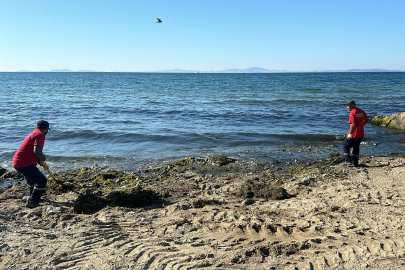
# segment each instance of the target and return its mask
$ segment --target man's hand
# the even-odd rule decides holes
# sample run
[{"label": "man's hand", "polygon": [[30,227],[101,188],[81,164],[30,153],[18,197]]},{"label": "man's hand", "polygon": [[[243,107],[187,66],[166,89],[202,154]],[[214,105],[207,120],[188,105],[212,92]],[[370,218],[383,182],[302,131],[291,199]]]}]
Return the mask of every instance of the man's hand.
[{"label": "man's hand", "polygon": [[40,161],[40,165],[44,167],[42,168],[46,171],[49,171],[49,165],[48,167],[44,161]]},{"label": "man's hand", "polygon": [[349,141],[352,137],[352,134],[350,132],[347,136],[347,138]]}]

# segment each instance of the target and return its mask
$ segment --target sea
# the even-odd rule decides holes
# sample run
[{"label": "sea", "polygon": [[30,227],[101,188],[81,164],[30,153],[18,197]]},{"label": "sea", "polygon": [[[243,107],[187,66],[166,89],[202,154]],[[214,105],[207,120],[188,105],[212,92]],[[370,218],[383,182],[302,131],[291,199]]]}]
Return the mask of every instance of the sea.
[{"label": "sea", "polygon": [[[279,73],[236,74],[206,73],[148,73],[48,72],[2,72],[0,76],[0,166],[11,170],[13,157],[25,137],[34,130],[37,122],[42,119],[49,121],[51,129],[47,135],[43,151],[52,172],[88,166],[97,166],[128,171],[160,166],[185,157],[206,157],[222,155],[246,161],[254,161],[267,164],[324,159],[335,153],[342,153],[342,141],[349,128],[348,119],[349,113],[344,104],[351,99],[372,118],[376,115],[387,115],[405,111],[405,72]],[[365,137],[359,154],[385,156],[393,152],[405,153],[405,132],[369,125],[365,126]]]}]

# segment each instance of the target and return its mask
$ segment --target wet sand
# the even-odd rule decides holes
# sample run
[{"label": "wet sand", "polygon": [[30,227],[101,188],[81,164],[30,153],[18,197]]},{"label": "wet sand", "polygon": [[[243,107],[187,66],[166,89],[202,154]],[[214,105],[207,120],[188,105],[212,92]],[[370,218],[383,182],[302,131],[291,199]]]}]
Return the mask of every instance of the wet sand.
[{"label": "wet sand", "polygon": [[186,158],[164,167],[130,173],[107,171],[100,167],[78,169],[55,174],[64,182],[50,181],[40,208],[26,209],[23,197],[27,195],[26,183],[0,189],[0,269],[230,269],[405,269],[405,232],[403,227],[405,211],[405,157],[399,155],[390,157],[365,157],[360,160],[361,167],[349,167],[343,164],[341,155],[317,162],[293,162],[289,164],[264,165],[251,162],[243,163],[223,156],[204,159]]}]

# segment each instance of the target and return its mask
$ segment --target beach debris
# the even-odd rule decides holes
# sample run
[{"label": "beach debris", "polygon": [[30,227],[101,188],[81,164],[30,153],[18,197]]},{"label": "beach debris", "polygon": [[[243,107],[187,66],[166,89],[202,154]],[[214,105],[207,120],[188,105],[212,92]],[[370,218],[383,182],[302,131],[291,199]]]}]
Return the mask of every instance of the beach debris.
[{"label": "beach debris", "polygon": [[4,168],[0,167],[0,176],[1,176],[7,172],[8,171]]},{"label": "beach debris", "polygon": [[103,208],[105,204],[105,201],[101,198],[95,194],[90,193],[88,189],[85,194],[83,194],[79,195],[75,202],[73,206],[73,211],[74,213],[83,214],[91,214]]},{"label": "beach debris", "polygon": [[[256,198],[263,198],[269,200],[281,200],[288,199],[292,197],[283,187],[271,186],[267,186],[268,183],[262,182],[251,183],[248,182],[244,185],[240,189],[236,194],[237,198],[238,197],[249,199]],[[243,204],[248,205],[254,203],[254,200],[248,200]]]},{"label": "beach debris", "polygon": [[246,200],[242,202],[242,205],[246,206],[251,205],[255,203],[255,200],[254,200],[250,198],[248,199],[246,199]]},{"label": "beach debris", "polygon": [[105,198],[108,205],[115,206],[136,207],[140,207],[148,205],[155,201],[160,201],[160,195],[152,190],[146,189],[142,189],[142,187],[137,186],[133,188],[117,191],[112,192],[107,196]]},{"label": "beach debris", "polygon": [[18,172],[15,170],[8,171],[7,169],[0,167],[0,179],[2,179],[15,178],[13,179],[23,178],[23,175]]},{"label": "beach debris", "polygon": [[400,157],[405,158],[405,154],[403,153],[392,152],[388,154],[391,156],[398,157]]}]

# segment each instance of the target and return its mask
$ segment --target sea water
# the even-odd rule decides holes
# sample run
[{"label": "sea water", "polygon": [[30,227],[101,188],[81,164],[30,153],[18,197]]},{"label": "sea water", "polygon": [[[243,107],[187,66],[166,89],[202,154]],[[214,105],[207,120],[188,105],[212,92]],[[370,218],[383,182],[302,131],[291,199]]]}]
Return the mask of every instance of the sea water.
[{"label": "sea water", "polygon": [[[127,170],[136,170],[143,167],[153,167],[188,156],[204,157],[223,154],[234,158],[254,160],[265,163],[297,160],[315,160],[327,157],[333,152],[342,152],[341,146],[344,134],[348,131],[348,112],[343,103],[353,99],[370,117],[381,114],[386,115],[404,111],[405,91],[405,73],[277,73],[255,74],[204,74],[138,73],[72,73],[21,72],[17,73],[0,73],[0,122],[0,166],[11,169],[12,158],[22,141],[35,127],[37,121],[43,119],[49,121],[51,129],[46,137],[44,151],[52,171],[95,165]],[[403,152],[405,147],[405,132],[369,125],[365,126],[365,138],[361,148],[361,155],[387,155],[391,152]]]}]

